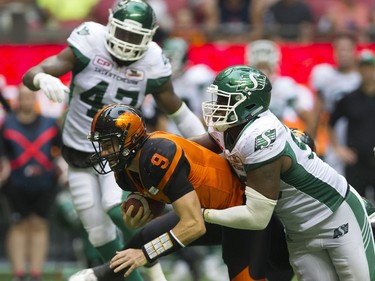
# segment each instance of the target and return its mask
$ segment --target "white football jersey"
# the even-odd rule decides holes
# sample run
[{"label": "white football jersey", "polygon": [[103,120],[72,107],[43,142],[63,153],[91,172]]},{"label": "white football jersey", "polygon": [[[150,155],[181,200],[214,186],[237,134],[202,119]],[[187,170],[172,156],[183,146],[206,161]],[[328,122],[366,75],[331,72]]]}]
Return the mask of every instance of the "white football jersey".
[{"label": "white football jersey", "polygon": [[91,123],[92,119],[98,110],[105,105],[112,103],[124,103],[136,107],[140,107],[146,94],[151,93],[167,81],[171,75],[171,66],[168,60],[163,56],[161,48],[154,42],[151,42],[147,51],[144,57],[128,66],[119,67],[110,56],[105,47],[105,26],[92,22],[85,22],[73,31],[68,39],[68,42],[75,54],[77,62],[72,72],[71,90],[69,104],[69,109],[64,123],[63,134],[63,141],[65,145],[81,151],[92,152],[93,150],[92,144],[87,140],[87,136],[90,131]]},{"label": "white football jersey", "polygon": [[270,104],[269,108],[280,120],[292,122],[296,121],[298,117],[299,112],[306,111],[312,111],[314,104],[313,96],[310,90],[306,87],[304,87],[296,82],[295,80],[290,77],[277,75],[272,78],[271,82],[272,84],[272,92]]},{"label": "white football jersey", "polygon": [[[202,113],[202,102],[206,101],[211,99],[211,96],[208,96],[207,91],[208,86],[212,84],[215,78],[216,74],[211,68],[206,65],[202,64],[198,64],[188,67],[180,76],[173,78],[172,76],[172,81],[173,85],[176,95],[180,97],[189,107],[194,114],[203,120]],[[167,131],[178,135],[182,135],[181,134],[175,123],[169,120],[167,127]]]},{"label": "white football jersey", "polygon": [[325,103],[326,108],[328,112],[332,112],[334,106],[336,102],[342,98],[345,94],[354,90],[360,85],[361,79],[359,73],[355,71],[348,73],[343,73],[339,71],[333,66],[327,63],[323,63],[315,66],[311,71],[310,84],[313,89],[320,93]]},{"label": "white football jersey", "polygon": [[206,97],[207,87],[211,85],[215,78],[216,74],[211,68],[206,65],[202,64],[198,64],[189,67],[185,70],[183,74],[177,77],[172,79],[173,86],[176,93],[180,98],[187,102],[187,103],[191,109],[197,116],[202,117],[202,109],[201,105],[203,101],[209,100],[212,96]]},{"label": "white football jersey", "polygon": [[[304,143],[279,121],[273,113],[266,111],[258,118],[248,124],[243,130],[234,144],[225,143],[223,133],[208,129],[211,135],[224,150],[224,154],[239,177],[246,182],[246,172],[266,164],[273,159],[283,156],[288,156],[292,161],[292,167],[286,172],[281,174],[279,199],[275,208],[275,213],[283,223],[287,231],[303,231],[312,227],[332,214],[342,203],[346,194],[348,186],[346,179],[325,163]],[[245,183],[251,187],[251,182]]]}]

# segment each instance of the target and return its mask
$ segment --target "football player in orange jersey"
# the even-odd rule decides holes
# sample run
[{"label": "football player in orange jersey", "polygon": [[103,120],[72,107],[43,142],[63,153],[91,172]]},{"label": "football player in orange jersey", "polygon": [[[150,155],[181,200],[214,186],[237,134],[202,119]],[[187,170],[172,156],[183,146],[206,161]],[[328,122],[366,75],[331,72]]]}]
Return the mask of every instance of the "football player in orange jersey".
[{"label": "football player in orange jersey", "polygon": [[[133,240],[127,244],[126,250],[116,253],[110,264],[82,271],[70,277],[69,281],[100,280],[122,280],[136,268],[155,261],[159,258],[188,245],[222,244],[224,261],[227,265],[230,281],[265,280],[266,274],[270,267],[268,239],[263,239],[264,232],[242,230],[207,224],[203,220],[201,208],[215,208],[220,209],[244,204],[244,185],[231,170],[227,161],[222,157],[193,142],[172,134],[161,132],[147,133],[143,118],[134,108],[120,104],[113,104],[103,108],[94,117],[89,137],[97,151],[93,160],[95,169],[102,174],[114,171],[119,186],[128,191],[138,192],[146,196],[172,205],[174,211],[158,218],[147,224],[152,218],[151,213],[140,209],[135,217],[129,216],[134,208],[130,207],[124,215],[125,224],[129,227],[136,228],[146,225]],[[289,266],[284,234],[281,226],[275,230],[274,244],[281,249],[272,249],[271,253],[285,253],[285,267]],[[293,273],[289,270],[287,279],[282,279],[278,273],[278,280],[290,280]]]}]

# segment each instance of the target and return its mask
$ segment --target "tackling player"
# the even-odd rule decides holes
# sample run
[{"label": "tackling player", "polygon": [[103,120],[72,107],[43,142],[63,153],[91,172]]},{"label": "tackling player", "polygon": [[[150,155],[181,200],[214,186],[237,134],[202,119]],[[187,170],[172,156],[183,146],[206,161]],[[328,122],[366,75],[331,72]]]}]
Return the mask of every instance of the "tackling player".
[{"label": "tackling player", "polygon": [[[137,237],[138,242],[130,241],[126,248],[133,248],[119,252],[112,260],[111,265],[115,272],[111,271],[107,264],[98,268],[82,271],[71,277],[69,281],[98,280],[122,280],[124,272],[126,277],[136,268],[188,245],[202,236],[201,244],[223,244],[223,258],[228,268],[230,280],[242,281],[249,280],[264,280],[268,259],[268,239],[256,239],[263,236],[264,232],[254,232],[223,227],[222,231],[213,225],[205,225],[202,216],[201,208],[216,208],[220,209],[244,204],[244,186],[232,172],[228,163],[224,158],[186,139],[169,133],[159,132],[147,134],[142,116],[132,108],[121,104],[105,106],[94,118],[89,138],[98,149],[93,162],[98,163],[95,167],[102,175],[114,170],[119,185],[126,190],[140,193],[155,200],[171,204],[175,212],[158,218],[144,228]],[[149,212],[143,214],[141,209],[133,219],[130,215],[133,210],[131,206],[124,215],[126,225],[139,228],[152,218]],[[285,243],[283,228],[273,229],[274,241],[282,240],[272,252],[278,254]],[[285,259],[287,264],[287,251],[284,247]],[[278,278],[277,280],[290,280],[291,276],[287,279]]]},{"label": "tackling player", "polygon": [[[32,90],[42,90],[49,99],[61,103],[69,92],[69,109],[66,115],[63,130],[63,142],[62,153],[64,158],[69,165],[68,172],[69,185],[75,207],[92,243],[99,252],[104,260],[109,260],[117,250],[121,249],[122,245],[116,231],[116,224],[122,231],[126,242],[132,234],[125,228],[121,215],[120,205],[122,201],[123,191],[117,187],[113,175],[99,176],[92,168],[89,159],[94,152],[91,144],[87,139],[87,133],[90,129],[91,122],[96,112],[106,104],[122,102],[137,107],[141,105],[146,94],[151,92],[157,104],[175,123],[184,136],[188,137],[205,133],[203,124],[174,93],[171,81],[171,65],[163,55],[161,49],[152,39],[158,27],[154,12],[147,2],[139,0],[120,1],[110,13],[107,27],[94,22],[85,22],[73,31],[67,40],[69,45],[58,54],[48,58],[38,65],[27,71],[23,78],[24,84]],[[69,90],[57,77],[72,71],[72,81]],[[141,280],[141,276],[135,276],[132,280]]]},{"label": "tackling player", "polygon": [[222,210],[206,209],[203,214],[205,221],[236,228],[247,229],[261,228],[266,226],[273,212],[279,217],[285,227],[291,264],[299,280],[362,280],[366,281],[375,280],[375,259],[374,240],[370,224],[363,201],[354,188],[348,184],[345,178],[324,162],[288,128],[279,121],[268,109],[271,96],[271,84],[266,75],[256,69],[246,66],[233,66],[220,72],[209,89],[213,96],[213,101],[204,102],[202,106],[205,121],[210,132],[194,140],[216,151],[221,151],[239,177],[247,184],[245,192],[247,198],[245,206],[237,206]]}]

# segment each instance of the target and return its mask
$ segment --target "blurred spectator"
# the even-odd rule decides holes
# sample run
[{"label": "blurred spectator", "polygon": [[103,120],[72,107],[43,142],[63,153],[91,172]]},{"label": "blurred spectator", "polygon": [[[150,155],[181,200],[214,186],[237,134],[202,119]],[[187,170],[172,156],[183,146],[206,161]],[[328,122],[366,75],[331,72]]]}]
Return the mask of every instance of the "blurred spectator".
[{"label": "blurred spectator", "polygon": [[48,20],[48,25],[52,28],[63,29],[68,30],[72,30],[78,25],[84,21],[92,20],[92,13],[99,0],[78,0],[80,1],[72,0],[35,0],[38,6]]},{"label": "blurred spectator", "polygon": [[4,76],[0,74],[0,128],[6,116],[6,113],[10,111],[10,105],[8,101],[6,99],[3,93],[4,90],[6,86],[6,81],[5,76]]},{"label": "blurred spectator", "polygon": [[318,25],[318,32],[325,34],[334,34],[340,32],[350,32],[358,36],[359,41],[367,41],[367,34],[369,30],[370,26],[371,16],[371,7],[370,7],[361,1],[355,0],[336,0],[325,6],[325,12],[320,19]]},{"label": "blurred spectator", "polygon": [[243,34],[250,32],[250,37],[256,37],[258,29],[262,23],[255,7],[257,7],[260,0],[207,0],[202,2],[203,16],[203,23],[208,35],[214,34],[216,36],[221,35],[227,41],[229,35],[243,38]]},{"label": "blurred spectator", "polygon": [[[356,39],[348,33],[341,33],[336,35],[333,41],[333,52],[336,63],[336,65],[325,63],[319,64],[313,67],[310,77],[310,85],[312,89],[316,91],[315,122],[315,132],[311,135],[315,136],[318,126],[323,127],[327,125],[327,117],[332,111],[336,102],[341,99],[344,95],[358,87],[361,79],[357,69],[356,52]],[[344,175],[344,169],[342,161],[338,158],[336,154],[328,144],[322,156],[324,160],[341,174]],[[334,128],[336,137],[342,145],[345,143],[345,121],[341,119],[337,123]]]},{"label": "blurred spectator", "polygon": [[197,24],[196,18],[194,13],[192,9],[188,8],[183,8],[176,11],[175,18],[175,23],[174,28],[171,33],[171,37],[179,37],[185,39],[189,44],[196,45],[200,45],[206,42],[205,34],[202,30],[201,26]]},{"label": "blurred spectator", "polygon": [[174,23],[173,16],[169,13],[168,6],[167,2],[164,0],[148,0],[145,2],[148,2],[153,9],[156,15],[157,20],[159,25],[159,29],[161,29],[165,32],[168,33],[172,30]]},{"label": "blurred spectator", "polygon": [[369,6],[370,10],[370,25],[368,34],[369,36],[369,41],[371,42],[375,42],[375,2],[371,5]]},{"label": "blurred spectator", "polygon": [[289,41],[310,42],[313,40],[314,30],[314,20],[312,12],[309,6],[302,0],[280,0],[265,9],[263,18],[264,24],[264,32],[266,36],[278,41]]},{"label": "blurred spectator", "polygon": [[[49,232],[48,216],[55,197],[59,170],[54,160],[59,156],[60,138],[59,128],[55,119],[44,117],[38,114],[36,110],[36,95],[29,90],[22,84],[19,88],[18,107],[15,111],[7,116],[0,132],[0,154],[2,158],[2,166],[7,173],[1,172],[0,182],[8,181],[3,190],[11,208],[11,224],[7,234],[6,245],[7,253],[12,267],[13,281],[26,280],[40,280],[44,263],[48,252]],[[30,279],[26,279],[26,273],[28,262],[30,270]]]},{"label": "blurred spectator", "polygon": [[340,159],[345,163],[345,172],[348,182],[355,187],[359,194],[374,202],[375,174],[375,158],[373,155],[373,147],[375,143],[375,129],[374,131],[375,118],[375,56],[373,52],[369,50],[363,50],[358,57],[359,63],[359,71],[362,81],[358,88],[344,96],[334,107],[329,123],[331,128],[334,126],[339,118],[345,118],[348,122],[346,133],[347,142],[343,145],[338,142],[335,134],[331,134],[331,141],[332,145]]},{"label": "blurred spectator", "polygon": [[246,55],[245,60],[248,65],[259,69],[265,73],[272,83],[272,96],[269,108],[275,115],[289,127],[307,131],[309,134],[313,129],[313,112],[314,102],[313,93],[307,88],[297,83],[292,77],[280,75],[281,53],[277,44],[270,40],[257,40],[247,44],[245,53]]},{"label": "blurred spectator", "polygon": [[43,16],[41,14],[39,9],[34,0],[20,0],[16,1],[8,0],[0,0],[0,42],[25,43],[29,39],[28,35],[28,31],[39,28],[43,26],[44,22]]},{"label": "blurred spectator", "polygon": [[168,9],[168,1],[164,0],[146,0],[147,3],[151,6],[155,13],[157,21],[158,27],[153,37],[153,41],[157,42],[160,45],[163,40],[168,37],[168,36],[172,30],[174,25],[174,20]]},{"label": "blurred spectator", "polygon": [[119,0],[98,0],[96,5],[93,8],[91,13],[94,21],[99,23],[103,25],[107,25],[108,21],[108,13],[109,9],[112,9],[117,2]]}]

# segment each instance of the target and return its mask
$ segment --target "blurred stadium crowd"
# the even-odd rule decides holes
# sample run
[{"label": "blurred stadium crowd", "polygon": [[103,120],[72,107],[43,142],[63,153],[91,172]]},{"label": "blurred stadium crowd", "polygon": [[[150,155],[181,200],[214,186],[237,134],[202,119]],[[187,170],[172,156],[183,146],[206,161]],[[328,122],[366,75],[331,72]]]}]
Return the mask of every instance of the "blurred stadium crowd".
[{"label": "blurred stadium crowd", "polygon": [[[154,8],[159,22],[159,37],[155,38],[156,42],[164,36],[178,36],[187,39],[189,43],[195,44],[222,40],[232,42],[242,42],[266,37],[280,41],[303,42],[312,42],[329,40],[333,34],[343,30],[355,33],[361,42],[373,41],[375,37],[375,3],[371,0],[234,0],[174,0],[149,0],[150,5]],[[85,0],[81,1],[65,0],[26,0],[22,1],[2,0],[0,4],[0,43],[41,43],[64,42],[67,35],[82,21],[95,21],[106,25],[108,15],[108,10],[117,1],[113,0]]]},{"label": "blurred stadium crowd", "polygon": [[[242,48],[238,51],[234,50],[231,55],[242,55],[240,60],[263,70],[272,79],[273,87],[271,110],[289,126],[308,131],[315,138],[318,154],[354,182],[358,177],[365,178],[362,182],[356,182],[353,186],[361,186],[360,193],[371,201],[375,200],[375,178],[372,174],[375,169],[374,155],[361,155],[356,148],[347,147],[345,139],[356,145],[355,139],[366,138],[375,146],[374,130],[368,131],[362,116],[353,115],[344,104],[336,103],[347,93],[352,93],[365,84],[372,98],[364,112],[375,112],[375,2],[371,0],[148,0],[157,15],[159,27],[153,40],[161,45],[172,64],[176,92],[200,118],[200,101],[206,98],[204,90],[210,83],[219,69],[207,63],[211,46],[216,46],[215,51],[220,54],[221,43]],[[108,18],[108,10],[115,4],[116,0],[26,0],[22,1],[0,0],[0,46],[15,46],[27,49],[32,45],[66,44],[66,39],[75,27],[86,21],[94,21],[106,25]],[[94,265],[98,256],[87,254],[85,246],[86,240],[81,238],[78,218],[71,208],[66,184],[65,165],[62,159],[59,191],[55,205],[59,204],[51,217],[48,262],[72,262],[84,267],[88,257]],[[210,280],[221,281],[220,277],[207,269],[214,268],[225,277],[225,269],[221,271],[220,248],[200,248],[195,252],[176,257],[189,265],[190,269],[167,258],[164,262],[175,264],[170,280],[183,280],[182,276],[188,280]],[[5,101],[0,108],[0,125],[7,113],[7,106],[11,109],[17,107],[18,85],[9,82],[8,73],[0,73],[0,90]],[[146,99],[142,109],[149,122],[149,130],[160,129],[178,133],[172,123],[156,109],[152,99]],[[10,214],[4,197],[0,194],[0,261],[7,263],[5,247],[5,236]],[[61,119],[66,108],[66,104],[53,104],[42,94],[38,93],[39,111],[44,115]],[[296,60],[300,59],[295,50],[303,52],[304,63],[308,62],[308,52],[313,51],[319,65],[312,65],[301,82],[299,68],[304,65],[288,66],[288,58]],[[337,129],[340,117],[346,117],[349,122],[357,122],[359,129]],[[178,80],[181,73],[189,73],[189,86]],[[186,91],[192,84],[194,88],[191,92]],[[354,170],[346,170],[348,166],[355,166]],[[203,274],[199,266],[207,267]],[[176,37],[178,41],[167,41]],[[251,41],[260,43],[252,46]],[[60,213],[66,207],[67,213]],[[2,55],[2,61],[8,58]],[[64,82],[69,82],[69,76]]]}]

